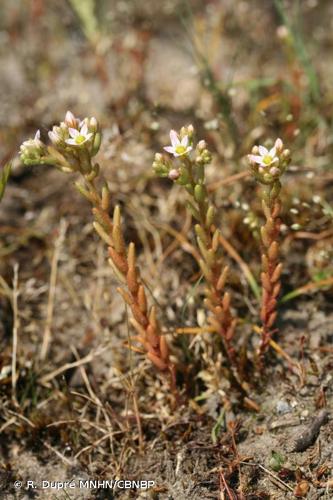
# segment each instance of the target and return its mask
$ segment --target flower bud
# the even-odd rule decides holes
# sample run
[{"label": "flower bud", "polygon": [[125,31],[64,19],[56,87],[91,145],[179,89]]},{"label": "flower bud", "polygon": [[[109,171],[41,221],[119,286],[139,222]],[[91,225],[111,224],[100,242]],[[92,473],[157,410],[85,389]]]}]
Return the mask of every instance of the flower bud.
[{"label": "flower bud", "polygon": [[180,173],[179,170],[175,169],[171,169],[168,174],[168,178],[171,180],[175,181],[176,180],[180,177]]},{"label": "flower bud", "polygon": [[290,158],[290,154],[291,154],[289,149],[285,149],[282,154],[282,157],[284,160],[288,160]]},{"label": "flower bud", "polygon": [[274,167],[270,168],[269,173],[273,176],[279,176],[281,173],[280,169],[276,167],[272,166]]},{"label": "flower bud", "polygon": [[203,163],[207,164],[211,162],[212,158],[212,156],[210,152],[206,149],[202,152],[201,157],[201,159]]},{"label": "flower bud", "polygon": [[279,138],[277,138],[275,142],[275,147],[277,152],[280,153],[282,152],[284,146],[282,140]]},{"label": "flower bud", "polygon": [[282,40],[284,40],[288,38],[290,34],[288,29],[285,25],[281,25],[277,27],[276,33],[278,38]]},{"label": "flower bud", "polygon": [[59,133],[55,130],[55,126],[53,129],[53,130],[48,132],[49,139],[51,140],[51,141],[55,146],[60,145],[63,143],[63,140]]},{"label": "flower bud", "polygon": [[69,127],[73,128],[77,128],[78,124],[79,124],[79,120],[75,118],[74,114],[70,111],[67,111],[66,115],[65,116],[65,124]]},{"label": "flower bud", "polygon": [[20,147],[20,156],[23,163],[27,165],[31,165],[36,164],[43,163],[43,157],[46,152],[46,147],[44,143],[40,139],[40,131],[38,130],[35,135],[34,139],[30,139],[24,142]]},{"label": "flower bud", "polygon": [[99,132],[95,134],[94,140],[91,152],[91,155],[94,156],[97,154],[100,148],[102,136],[100,132]]},{"label": "flower bud", "polygon": [[89,123],[89,130],[94,133],[96,133],[99,127],[98,126],[98,122],[96,118],[95,117],[91,117]]},{"label": "flower bud", "polygon": [[194,132],[194,128],[192,124],[190,124],[187,128],[187,136],[188,134],[191,138],[193,136]]}]

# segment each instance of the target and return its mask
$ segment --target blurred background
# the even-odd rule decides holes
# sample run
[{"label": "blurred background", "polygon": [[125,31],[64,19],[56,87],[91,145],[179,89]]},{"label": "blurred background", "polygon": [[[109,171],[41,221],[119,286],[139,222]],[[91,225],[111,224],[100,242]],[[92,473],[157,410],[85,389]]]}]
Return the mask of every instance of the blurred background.
[{"label": "blurred background", "polygon": [[[332,49],[332,3],[328,0],[283,1],[279,0],[254,0],[250,2],[238,0],[166,0],[162,2],[129,0],[60,0],[55,3],[42,0],[1,1],[0,11],[1,47],[0,122],[1,160],[14,154],[20,141],[37,127],[46,128],[60,119],[69,108],[78,114],[95,115],[108,128],[117,123],[127,129],[137,125],[141,134],[143,126],[152,132],[164,126],[171,112],[173,125],[188,119],[198,120],[208,128],[217,128],[224,136],[225,147],[230,134],[239,145],[251,135],[252,141],[262,134],[256,127],[274,127],[274,132],[282,132],[292,141],[300,121],[313,131],[314,125],[324,127],[331,115],[333,70],[330,57]],[[216,118],[218,123],[208,123]],[[315,115],[312,105],[317,106]]]}]

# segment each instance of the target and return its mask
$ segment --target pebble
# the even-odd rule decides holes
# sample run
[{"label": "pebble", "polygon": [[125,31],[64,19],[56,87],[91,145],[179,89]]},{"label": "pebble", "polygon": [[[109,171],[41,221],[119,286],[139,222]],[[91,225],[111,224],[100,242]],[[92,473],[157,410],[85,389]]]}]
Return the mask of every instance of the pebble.
[{"label": "pebble", "polygon": [[289,403],[283,400],[279,400],[276,405],[276,410],[278,414],[283,415],[291,412],[292,410],[292,408]]}]

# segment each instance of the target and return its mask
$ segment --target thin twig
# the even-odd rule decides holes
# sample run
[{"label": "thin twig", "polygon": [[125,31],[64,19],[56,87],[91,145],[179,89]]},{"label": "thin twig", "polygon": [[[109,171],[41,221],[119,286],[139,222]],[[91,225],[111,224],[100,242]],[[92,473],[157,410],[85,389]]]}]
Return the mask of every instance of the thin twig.
[{"label": "thin twig", "polygon": [[235,249],[220,233],[219,240],[221,244],[230,256],[232,258],[237,262],[245,277],[256,298],[259,299],[260,297],[260,288],[248,266]]},{"label": "thin twig", "polygon": [[104,351],[108,349],[108,346],[104,346],[103,348],[98,349],[77,361],[71,363],[67,363],[61,367],[44,376],[39,379],[39,383],[43,385],[47,384],[48,382],[56,377],[60,374],[66,371],[80,366],[84,364],[89,363],[95,359],[96,357],[101,355]]},{"label": "thin twig", "polygon": [[17,419],[15,415],[14,417],[13,417],[5,422],[0,428],[0,434],[8,427],[15,423]]},{"label": "thin twig", "polygon": [[132,354],[131,344],[131,340],[129,328],[127,307],[125,303],[126,317],[127,333],[130,350],[129,348],[130,365],[129,378],[128,377],[130,391],[132,395],[134,412],[137,424],[138,429],[139,441],[139,445],[140,451],[143,451],[144,443],[142,426],[140,413],[139,408],[136,391],[135,381],[132,370],[134,366],[134,362]]},{"label": "thin twig", "polygon": [[49,347],[51,340],[52,330],[51,330],[53,318],[54,307],[56,290],[57,276],[59,258],[61,249],[65,236],[66,231],[68,226],[64,219],[61,219],[59,227],[59,233],[56,239],[54,247],[54,251],[51,264],[50,282],[49,289],[49,293],[47,307],[46,321],[42,344],[40,354],[40,359],[45,360]]},{"label": "thin twig", "polygon": [[256,463],[247,462],[239,461],[240,464],[254,467],[258,467],[266,473],[272,477],[278,482],[291,491],[293,491],[293,490],[288,484],[283,481],[277,476],[260,464]]},{"label": "thin twig", "polygon": [[251,174],[247,171],[243,171],[236,174],[230,176],[211,183],[207,185],[208,192],[213,192],[219,188],[219,187],[227,185],[232,184],[236,181],[249,177]]},{"label": "thin twig", "polygon": [[61,453],[46,442],[43,442],[44,446],[49,450],[53,452],[67,465],[71,467],[75,464],[75,460],[70,460],[68,459],[62,454]]},{"label": "thin twig", "polygon": [[[80,363],[79,367],[81,375],[85,384],[90,397],[90,398],[98,404],[98,407],[102,406],[102,404],[100,400],[93,390],[92,388],[85,369],[82,363]],[[80,359],[77,349],[72,344],[71,349],[78,363],[84,359],[84,358]]]},{"label": "thin twig", "polygon": [[12,396],[13,400],[17,403],[16,391],[17,373],[17,358],[18,336],[19,323],[18,308],[18,298],[19,294],[18,283],[18,274],[19,266],[16,262],[14,266],[13,291],[12,295],[13,321],[13,333],[12,356]]},{"label": "thin twig", "polygon": [[106,434],[91,444],[80,450],[74,457],[74,459],[76,459],[83,453],[95,447],[99,444],[107,439],[116,435],[122,434],[125,432],[121,430],[122,431],[117,431],[109,433]]}]

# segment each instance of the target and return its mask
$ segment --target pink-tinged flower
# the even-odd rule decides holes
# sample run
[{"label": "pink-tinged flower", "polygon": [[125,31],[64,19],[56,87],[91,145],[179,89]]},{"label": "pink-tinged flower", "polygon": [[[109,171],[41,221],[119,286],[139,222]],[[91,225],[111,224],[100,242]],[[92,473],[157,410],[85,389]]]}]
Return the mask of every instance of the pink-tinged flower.
[{"label": "pink-tinged flower", "polygon": [[91,139],[93,135],[93,133],[88,132],[88,128],[86,123],[84,123],[79,130],[73,128],[69,128],[68,130],[69,132],[70,138],[66,139],[66,143],[73,146],[81,146]]},{"label": "pink-tinged flower", "polygon": [[171,169],[168,174],[168,178],[171,180],[175,181],[176,180],[180,177],[180,173],[179,170],[175,169]]},{"label": "pink-tinged flower", "polygon": [[276,149],[277,153],[279,153],[283,150],[284,146],[282,140],[279,138],[277,138],[275,142],[274,146]]},{"label": "pink-tinged flower", "polygon": [[76,118],[72,112],[71,111],[67,111],[65,117],[65,124],[69,127],[74,128],[78,128],[80,123],[80,120]]},{"label": "pink-tinged flower", "polygon": [[277,149],[276,144],[274,147],[269,150],[263,146],[259,146],[258,149],[259,155],[253,154],[248,155],[250,162],[259,164],[262,167],[266,167],[271,166],[279,162],[279,158],[277,156]]},{"label": "pink-tinged flower", "polygon": [[169,153],[172,154],[176,157],[177,157],[185,155],[192,150],[192,146],[190,145],[189,144],[189,139],[188,135],[186,135],[180,140],[179,136],[175,130],[171,130],[170,133],[171,146],[167,146],[163,148]]}]

